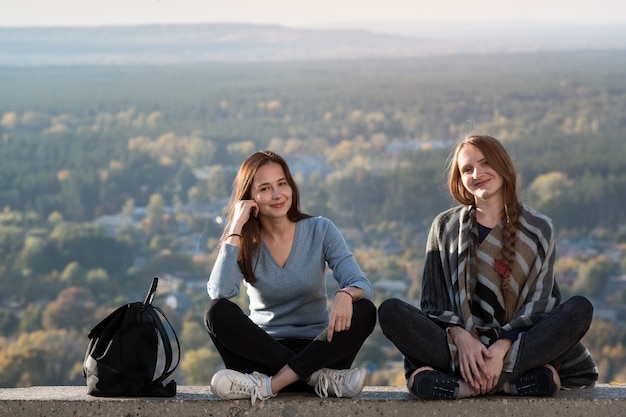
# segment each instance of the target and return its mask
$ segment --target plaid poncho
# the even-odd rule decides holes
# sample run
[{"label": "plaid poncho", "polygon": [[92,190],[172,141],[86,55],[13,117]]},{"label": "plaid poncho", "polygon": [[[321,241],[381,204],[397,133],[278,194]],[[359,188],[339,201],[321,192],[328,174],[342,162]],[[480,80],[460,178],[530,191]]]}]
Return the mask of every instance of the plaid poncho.
[{"label": "plaid poncho", "polygon": [[[504,371],[512,372],[516,363],[524,329],[538,322],[560,302],[560,293],[553,274],[553,266],[555,258],[555,236],[550,219],[522,204],[520,212],[516,246],[516,258],[512,268],[510,285],[518,296],[514,314],[510,321],[506,322],[504,300],[501,286],[502,278],[494,266],[501,255],[503,224],[496,225],[479,246],[475,209],[470,206],[459,206],[441,213],[433,222],[428,238],[426,261],[422,283],[421,309],[443,325],[460,325],[488,346],[497,340],[503,333],[518,329],[523,333],[514,342],[504,361]],[[558,371],[564,386],[583,385],[593,385],[597,379],[597,366],[588,351],[580,341],[570,352]],[[448,339],[452,361],[452,370],[459,368],[456,348],[449,335]]]}]

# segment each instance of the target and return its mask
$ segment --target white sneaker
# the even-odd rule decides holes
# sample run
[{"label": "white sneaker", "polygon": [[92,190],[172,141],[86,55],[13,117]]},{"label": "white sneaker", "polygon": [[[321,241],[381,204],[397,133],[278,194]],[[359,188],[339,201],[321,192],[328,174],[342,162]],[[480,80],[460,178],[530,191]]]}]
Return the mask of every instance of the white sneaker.
[{"label": "white sneaker", "polygon": [[257,399],[263,401],[276,396],[271,392],[270,381],[270,377],[255,371],[250,375],[233,370],[225,369],[215,373],[211,380],[211,390],[213,394],[227,400],[250,398],[253,406]]},{"label": "white sneaker", "polygon": [[316,394],[321,398],[325,398],[329,395],[333,395],[337,397],[352,397],[360,393],[364,386],[367,373],[366,369],[362,368],[347,369],[343,370],[338,370],[323,368],[313,373],[309,381],[309,385],[314,386]]}]

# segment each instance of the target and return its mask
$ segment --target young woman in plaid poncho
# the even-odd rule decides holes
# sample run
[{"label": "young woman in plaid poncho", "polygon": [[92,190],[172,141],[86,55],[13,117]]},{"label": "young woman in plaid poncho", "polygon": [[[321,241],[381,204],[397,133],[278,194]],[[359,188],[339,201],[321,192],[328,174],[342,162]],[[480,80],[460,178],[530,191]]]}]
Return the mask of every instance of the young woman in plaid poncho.
[{"label": "young woman in plaid poncho", "polygon": [[580,341],[590,326],[593,309],[587,298],[575,296],[563,303],[553,272],[555,256],[555,236],[551,220],[517,200],[517,174],[510,157],[502,144],[491,136],[469,136],[456,147],[449,168],[449,188],[452,195],[461,205],[439,214],[434,220],[429,234],[422,284],[421,309],[397,299],[386,300],[379,308],[379,322],[384,333],[404,355],[408,389],[413,395],[422,399],[453,399],[501,392],[523,396],[552,396],[563,386],[594,385],[597,379],[597,366],[587,350]]}]

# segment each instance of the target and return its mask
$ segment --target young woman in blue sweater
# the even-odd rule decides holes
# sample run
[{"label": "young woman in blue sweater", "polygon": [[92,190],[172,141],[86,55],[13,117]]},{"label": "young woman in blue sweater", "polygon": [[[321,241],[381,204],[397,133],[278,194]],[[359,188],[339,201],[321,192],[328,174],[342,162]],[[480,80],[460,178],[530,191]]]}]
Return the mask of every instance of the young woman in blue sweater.
[{"label": "young woman in blue sweater", "polygon": [[[334,224],[326,218],[307,215],[300,210],[298,189],[285,160],[272,151],[255,152],[243,162],[235,179],[229,207],[229,217],[221,239],[218,256],[209,278],[207,288],[211,299],[205,317],[205,325],[227,368],[214,374],[211,383],[212,393],[224,399],[251,398],[252,402],[271,398],[282,390],[315,392],[321,397],[332,395],[339,397],[353,397],[362,390],[366,376],[365,368],[349,369],[358,351],[375,326],[377,310],[371,301],[373,288],[355,261],[344,239]],[[325,276],[327,264],[339,286],[329,313]],[[229,299],[239,296],[242,281],[249,297],[249,315]]]}]

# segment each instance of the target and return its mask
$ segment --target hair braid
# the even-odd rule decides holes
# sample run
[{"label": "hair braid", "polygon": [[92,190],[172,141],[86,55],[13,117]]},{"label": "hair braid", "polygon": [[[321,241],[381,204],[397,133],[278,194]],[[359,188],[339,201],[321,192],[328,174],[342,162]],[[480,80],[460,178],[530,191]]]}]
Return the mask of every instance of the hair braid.
[{"label": "hair braid", "polygon": [[517,302],[517,296],[510,284],[511,274],[515,260],[515,252],[516,234],[518,226],[519,214],[519,203],[514,193],[511,199],[505,203],[504,227],[503,231],[502,254],[502,261],[507,265],[507,271],[503,279],[501,286],[504,296],[506,316],[507,321],[511,321]]}]

